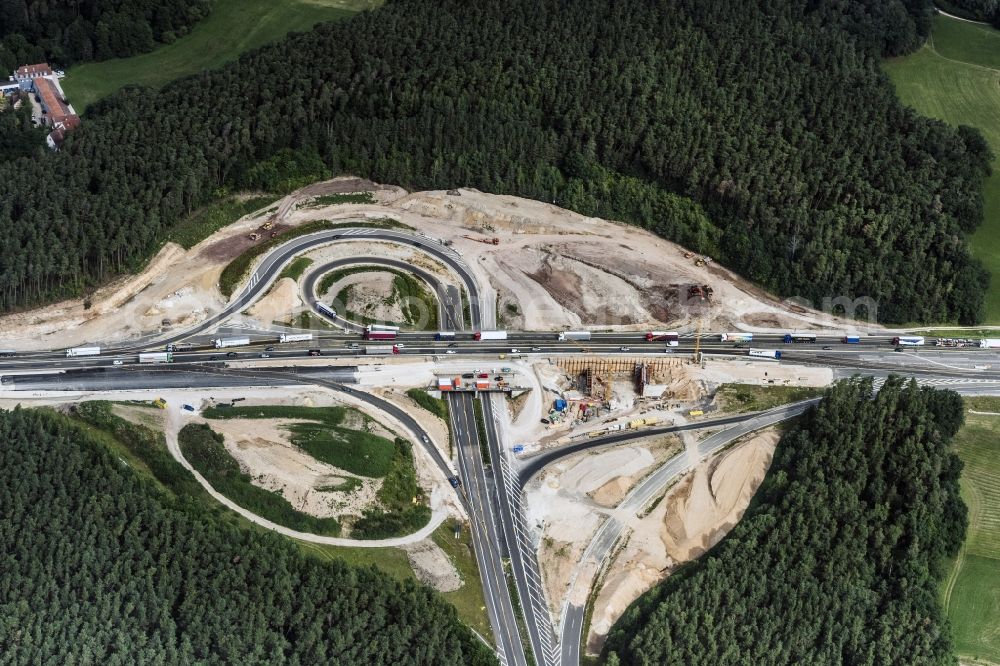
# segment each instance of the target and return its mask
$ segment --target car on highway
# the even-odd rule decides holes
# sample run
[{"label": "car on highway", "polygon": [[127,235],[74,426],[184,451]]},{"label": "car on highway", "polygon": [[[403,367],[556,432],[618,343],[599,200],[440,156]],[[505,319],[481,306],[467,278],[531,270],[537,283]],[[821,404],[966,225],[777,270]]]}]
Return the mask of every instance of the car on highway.
[{"label": "car on highway", "polygon": [[196,411],[194,407],[189,404],[185,404],[182,406],[184,410],[191,412],[195,412]]},{"label": "car on highway", "polygon": [[826,350],[832,350],[832,347],[830,346],[825,346],[821,349]]},{"label": "car on highway", "polygon": [[319,349],[310,349],[308,352],[308,356],[321,356],[323,352]]},{"label": "car on highway", "polygon": [[450,348],[455,347],[456,345],[456,343],[452,343],[447,346]]},{"label": "car on highway", "polygon": [[460,376],[465,379],[471,379],[475,377],[474,373],[464,373]]},{"label": "car on highway", "polygon": [[450,355],[452,354],[456,354],[456,351],[451,349],[450,349],[445,352],[445,353]]},{"label": "car on highway", "polygon": [[542,350],[538,347],[532,347],[530,350],[533,352],[538,352]]},{"label": "car on highway", "polygon": [[516,348],[512,348],[510,351],[510,353],[519,353],[519,350]]},{"label": "car on highway", "polygon": [[626,346],[619,347],[621,352],[628,352],[630,351],[630,347]]},{"label": "car on highway", "polygon": [[349,348],[352,349],[357,349],[359,348],[359,344],[357,343],[350,343]]},{"label": "car on highway", "polygon": [[494,381],[503,381],[504,379],[505,378],[501,375],[498,375],[494,377]]},{"label": "car on highway", "polygon": [[489,377],[488,373],[480,373],[476,376],[479,378],[484,379]]},{"label": "car on highway", "polygon": [[421,438],[423,442],[423,443],[428,444],[430,443],[430,441],[427,435],[422,435]]},{"label": "car on highway", "polygon": [[273,347],[275,346],[267,346],[265,349],[266,352],[273,352],[275,348]]},{"label": "car on highway", "polygon": [[264,359],[270,358],[270,354],[266,353],[261,353],[260,355],[259,353],[259,358]]},{"label": "car on highway", "polygon": [[399,349],[405,348],[405,344],[396,343],[395,346],[398,350]]},{"label": "car on highway", "polygon": [[233,351],[226,353],[226,358],[237,358],[238,356],[237,352]]},{"label": "car on highway", "polygon": [[450,476],[452,477],[448,477],[448,480],[450,484],[451,484],[453,488],[457,488],[461,485],[461,481],[455,476]]},{"label": "car on highway", "polygon": [[113,360],[113,365],[123,365],[124,361],[120,359],[117,359]]},{"label": "car on highway", "polygon": [[209,357],[210,362],[211,361],[215,361],[219,360],[219,356],[217,355],[213,355]]}]

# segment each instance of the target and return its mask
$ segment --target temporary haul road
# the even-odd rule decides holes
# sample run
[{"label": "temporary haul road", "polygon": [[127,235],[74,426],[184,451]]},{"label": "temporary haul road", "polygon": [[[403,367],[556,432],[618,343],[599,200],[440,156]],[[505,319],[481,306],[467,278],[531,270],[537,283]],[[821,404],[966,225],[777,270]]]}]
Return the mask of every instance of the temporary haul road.
[{"label": "temporary haul road", "polygon": [[[363,257],[331,262],[313,270],[303,286],[311,303],[318,275],[349,265],[374,264],[410,271],[438,293],[442,328],[460,331],[467,322],[476,331],[495,327],[493,296],[485,298],[470,268],[454,250],[427,236],[391,229],[360,227],[324,231],[294,238],[265,255],[238,296],[220,312],[188,330],[152,341],[103,350],[100,355],[68,359],[62,351],[25,353],[14,358],[0,358],[1,389],[6,395],[147,388],[319,385],[363,401],[387,413],[420,440],[443,475],[452,476],[453,468],[413,418],[395,405],[352,386],[357,367],[296,366],[309,349],[321,349],[323,356],[350,358],[365,354],[354,323],[317,311],[346,332],[317,334],[307,343],[279,345],[269,352],[268,367],[253,368],[265,346],[275,344],[277,334],[241,331],[258,349],[224,352],[207,347],[207,334],[222,328],[228,318],[243,311],[264,294],[285,266],[299,254],[338,241],[378,240],[408,246],[428,254],[454,272],[468,294],[469,321],[465,322],[461,294],[423,271],[397,260]],[[536,557],[536,546],[524,520],[521,489],[531,476],[556,460],[581,451],[666,432],[720,428],[699,444],[699,457],[711,455],[745,433],[802,413],[809,403],[798,403],[767,412],[705,421],[675,427],[622,432],[577,443],[518,462],[503,440],[502,407],[495,396],[481,399],[485,440],[481,446],[472,393],[460,392],[449,394],[451,424],[461,485],[457,493],[470,518],[474,546],[499,660],[504,664],[528,665],[530,649],[534,663],[578,665],[585,607],[565,601],[558,638],[552,629]],[[785,344],[783,334],[754,334],[753,346],[782,350],[782,362],[832,367],[837,375],[872,374],[878,382],[891,373],[913,376],[923,383],[948,387],[963,393],[1000,393],[1000,355],[995,351],[964,348],[916,354],[894,352],[890,335],[864,336],[855,344],[843,344],[839,337],[821,336],[812,345]],[[452,340],[438,341],[429,333],[399,333],[400,355],[423,357],[451,352],[459,360],[499,354],[600,356],[700,353],[739,358],[748,354],[717,333],[699,338],[683,333],[677,347],[646,341],[643,333],[592,333],[590,341],[558,341],[558,332],[511,332],[504,341],[474,341],[471,333],[457,333]],[[681,457],[669,460],[629,492],[619,508],[624,512],[641,511],[657,493],[689,468],[690,461]],[[610,518],[601,525],[580,560],[602,566],[626,529],[621,522]],[[186,341],[167,366],[138,365],[134,355]],[[274,359],[288,360],[288,368],[270,367]],[[226,359],[252,367],[226,368]],[[573,579],[573,585],[590,585],[590,581]]]}]

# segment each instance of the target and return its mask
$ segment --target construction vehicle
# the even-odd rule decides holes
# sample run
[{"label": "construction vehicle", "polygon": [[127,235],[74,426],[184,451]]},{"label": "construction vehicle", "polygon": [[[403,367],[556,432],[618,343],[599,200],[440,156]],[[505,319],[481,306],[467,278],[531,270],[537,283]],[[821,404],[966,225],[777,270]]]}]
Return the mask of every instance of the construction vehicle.
[{"label": "construction vehicle", "polygon": [[255,241],[259,240],[261,236],[259,233],[254,232],[250,234],[249,233],[249,238],[251,241]]},{"label": "construction vehicle", "polygon": [[272,229],[274,225],[272,220],[270,219],[264,223],[261,227],[262,230],[268,230]]},{"label": "construction vehicle", "polygon": [[161,409],[165,409],[167,402],[162,398],[157,398],[152,403],[154,407]]},{"label": "construction vehicle", "polygon": [[471,236],[465,235],[464,234],[463,238],[482,243],[492,245],[499,245],[500,241],[498,237],[486,238],[479,238]]},{"label": "construction vehicle", "polygon": [[693,257],[693,252],[688,251],[684,253],[684,258],[689,259]]},{"label": "construction vehicle", "polygon": [[687,294],[689,300],[694,299],[699,299],[703,301],[707,301],[711,299],[714,291],[709,285],[690,285]]},{"label": "construction vehicle", "polygon": [[275,238],[278,236],[278,232],[276,231],[272,231],[271,235],[270,233],[270,238]]}]

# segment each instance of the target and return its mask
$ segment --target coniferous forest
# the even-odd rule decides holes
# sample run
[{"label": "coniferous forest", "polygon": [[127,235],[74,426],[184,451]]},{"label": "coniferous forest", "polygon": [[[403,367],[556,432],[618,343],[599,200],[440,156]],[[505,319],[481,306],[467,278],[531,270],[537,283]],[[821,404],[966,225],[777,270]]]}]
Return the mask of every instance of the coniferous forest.
[{"label": "coniferous forest", "polygon": [[48,0],[0,0],[0,71],[8,73],[20,65],[46,61],[63,67],[77,62],[123,57],[150,51],[159,43],[169,43],[186,33],[190,26],[208,14],[211,7],[211,0]]},{"label": "coniferous forest", "polygon": [[6,664],[391,664],[495,664],[491,651],[460,623],[453,608],[422,585],[397,582],[380,572],[306,557],[280,537],[225,525],[178,500],[170,500],[80,428],[54,413],[18,410],[0,413],[0,616],[0,661]]},{"label": "coniferous forest", "polygon": [[581,212],[625,219],[716,257],[745,276],[783,295],[805,296],[818,306],[824,297],[873,297],[883,321],[956,320],[967,323],[978,319],[987,274],[969,255],[965,237],[982,219],[981,181],[987,170],[988,148],[978,132],[922,118],[901,105],[879,67],[880,56],[916,49],[929,27],[930,0],[787,0],[735,3],[728,0],[612,1],[507,0],[471,4],[455,0],[394,0],[383,8],[266,46],[221,69],[178,81],[159,92],[130,88],[94,106],[60,153],[0,165],[0,307],[9,308],[76,293],[114,274],[139,268],[178,220],[226,188],[254,187],[253,166],[286,149],[319,155],[334,172],[350,172],[413,188],[468,186],[551,201]]},{"label": "coniferous forest", "polygon": [[756,664],[904,664],[915,666],[954,664],[947,622],[939,605],[938,588],[946,558],[955,554],[963,542],[968,517],[957,486],[962,463],[948,445],[963,421],[962,400],[956,393],[917,387],[916,383],[892,377],[874,397],[870,379],[842,383],[829,390],[822,403],[781,439],[769,473],[745,516],[711,552],[675,573],[636,601],[613,628],[606,646],[608,664]]}]

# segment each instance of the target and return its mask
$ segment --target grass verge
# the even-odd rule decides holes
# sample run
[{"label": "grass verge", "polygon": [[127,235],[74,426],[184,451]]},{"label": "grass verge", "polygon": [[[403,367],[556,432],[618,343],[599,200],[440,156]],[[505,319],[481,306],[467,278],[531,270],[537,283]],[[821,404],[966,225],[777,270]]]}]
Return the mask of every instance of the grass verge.
[{"label": "grass verge", "polygon": [[461,528],[457,539],[454,530],[455,521],[448,520],[436,529],[430,537],[445,552],[460,574],[463,584],[458,590],[441,594],[457,609],[460,619],[488,640],[492,640],[492,631],[486,611],[483,589],[477,562],[473,550],[470,527],[467,523],[459,523]]},{"label": "grass verge", "polygon": [[157,88],[177,78],[215,68],[235,59],[244,52],[281,38],[291,31],[307,31],[316,23],[347,18],[360,10],[376,6],[381,3],[370,0],[215,0],[211,14],[191,28],[188,34],[151,52],[131,57],[83,64],[71,68],[62,84],[69,100],[80,114],[92,103],[126,85],[135,84]]},{"label": "grass verge", "polygon": [[1000,112],[1000,30],[940,16],[934,18],[932,35],[925,46],[913,55],[884,62],[884,68],[892,80],[902,101],[924,115],[939,119],[952,125],[971,125],[980,130],[994,153],[993,173],[984,184],[985,215],[983,223],[970,238],[970,248],[973,255],[980,260],[992,275],[984,306],[984,321],[993,324],[1000,323]]},{"label": "grass verge", "polygon": [[969,527],[965,542],[942,586],[942,601],[951,624],[955,652],[963,659],[985,660],[1000,664],[1000,548],[1000,398],[966,398],[966,409],[989,414],[967,413],[965,423],[953,440],[956,451],[965,464],[960,481],[962,495],[969,509]]},{"label": "grass verge", "polygon": [[401,581],[416,581],[417,579],[405,552],[396,548],[359,548],[343,547],[292,540],[300,549],[304,553],[323,561],[331,561],[340,560],[352,565],[366,567],[374,567],[388,574]]},{"label": "grass verge", "polygon": [[300,279],[305,270],[313,263],[312,259],[305,257],[297,257],[285,267],[277,279],[281,279],[287,277],[296,280]]},{"label": "grass verge", "polygon": [[443,420],[447,423],[449,419],[449,414],[447,402],[443,399],[435,398],[422,389],[416,388],[411,388],[406,391],[406,395],[423,408]]},{"label": "grass verge", "polygon": [[200,472],[213,488],[244,508],[275,523],[298,531],[316,534],[338,536],[342,530],[339,521],[333,518],[318,518],[296,510],[289,502],[278,494],[253,485],[250,476],[241,471],[239,465],[225,448],[222,435],[213,431],[209,426],[199,423],[190,423],[179,432],[178,437],[181,451],[194,468]]},{"label": "grass verge", "polygon": [[375,201],[371,192],[361,192],[359,193],[329,194],[317,196],[299,205],[298,208],[315,208],[333,205],[344,204],[373,204]]},{"label": "grass verge", "polygon": [[487,467],[491,467],[491,459],[483,409],[482,404],[480,400],[473,400],[474,412],[478,436],[479,440],[481,457],[484,465]]},{"label": "grass verge", "polygon": [[805,387],[779,386],[763,386],[744,384],[723,384],[718,389],[716,395],[721,410],[733,413],[751,412],[764,410],[822,395],[824,389]]}]

